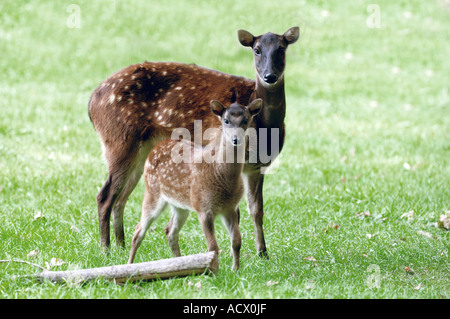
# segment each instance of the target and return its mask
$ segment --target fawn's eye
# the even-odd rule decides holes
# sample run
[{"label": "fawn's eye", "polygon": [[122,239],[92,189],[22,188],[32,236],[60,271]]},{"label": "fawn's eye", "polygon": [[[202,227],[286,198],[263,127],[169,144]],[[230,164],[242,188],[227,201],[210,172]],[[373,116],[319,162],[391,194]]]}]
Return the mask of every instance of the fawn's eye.
[{"label": "fawn's eye", "polygon": [[259,56],[261,53],[260,49],[259,48],[255,48],[254,51],[255,54]]},{"label": "fawn's eye", "polygon": [[225,124],[229,124],[229,120],[227,119],[225,119],[223,120]]},{"label": "fawn's eye", "polygon": [[248,120],[243,120],[243,125],[247,125],[248,124]]}]

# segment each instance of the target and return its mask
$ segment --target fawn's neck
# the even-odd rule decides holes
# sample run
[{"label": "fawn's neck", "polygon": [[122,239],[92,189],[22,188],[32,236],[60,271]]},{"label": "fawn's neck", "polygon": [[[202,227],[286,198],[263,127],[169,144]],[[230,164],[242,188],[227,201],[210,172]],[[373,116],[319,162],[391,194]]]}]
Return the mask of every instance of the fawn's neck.
[{"label": "fawn's neck", "polygon": [[263,83],[263,82],[258,75],[256,81],[255,94],[255,98],[262,98],[264,102],[264,105],[261,112],[257,115],[255,120],[258,127],[275,128],[282,128],[284,122],[286,106],[285,96],[284,81],[284,76],[280,79],[276,85],[270,87]]},{"label": "fawn's neck", "polygon": [[238,179],[242,171],[245,160],[245,150],[244,145],[236,146],[232,145],[222,136],[220,144],[217,151],[216,162],[216,171],[220,171],[220,175],[227,179],[231,181]]}]

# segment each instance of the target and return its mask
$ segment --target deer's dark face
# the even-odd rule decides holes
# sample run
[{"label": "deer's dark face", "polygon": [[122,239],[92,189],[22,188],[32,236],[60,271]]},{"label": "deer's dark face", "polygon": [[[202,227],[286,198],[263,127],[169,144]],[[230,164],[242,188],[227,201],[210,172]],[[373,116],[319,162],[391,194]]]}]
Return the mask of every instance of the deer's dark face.
[{"label": "deer's dark face", "polygon": [[254,63],[258,79],[260,83],[266,86],[275,86],[283,77],[286,61],[285,57],[287,46],[297,41],[299,37],[299,27],[293,27],[288,30],[282,35],[268,33],[255,37],[247,31],[243,30],[238,30],[238,37],[241,44],[252,48],[254,55]]}]

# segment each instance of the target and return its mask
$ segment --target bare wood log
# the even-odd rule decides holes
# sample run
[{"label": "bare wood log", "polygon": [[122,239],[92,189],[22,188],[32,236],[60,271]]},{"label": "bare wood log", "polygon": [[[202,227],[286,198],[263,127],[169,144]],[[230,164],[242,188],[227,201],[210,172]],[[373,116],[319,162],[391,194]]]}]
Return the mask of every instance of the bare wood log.
[{"label": "bare wood log", "polygon": [[68,271],[47,271],[37,274],[18,276],[14,278],[35,278],[40,281],[47,280],[55,282],[65,282],[79,283],[102,278],[106,280],[113,280],[118,283],[128,281],[132,282],[134,281],[156,279],[158,278],[163,279],[180,276],[195,275],[206,273],[216,273],[218,268],[217,254],[213,251],[210,252],[185,256],[140,263],[119,265],[96,268],[84,269]]}]

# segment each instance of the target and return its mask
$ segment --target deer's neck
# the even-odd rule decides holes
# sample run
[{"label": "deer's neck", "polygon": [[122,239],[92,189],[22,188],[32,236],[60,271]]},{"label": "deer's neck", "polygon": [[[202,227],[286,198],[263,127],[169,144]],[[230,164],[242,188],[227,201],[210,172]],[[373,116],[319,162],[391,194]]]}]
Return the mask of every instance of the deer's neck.
[{"label": "deer's neck", "polygon": [[225,141],[224,136],[221,141],[220,145],[217,151],[216,162],[216,171],[231,183],[235,180],[238,179],[242,171],[245,160],[245,149],[243,145],[236,147]]},{"label": "deer's neck", "polygon": [[284,122],[286,106],[285,95],[284,80],[284,76],[280,79],[276,85],[272,86],[268,86],[257,76],[254,98],[262,98],[264,102],[264,105],[261,112],[256,116],[256,122],[258,127],[275,128],[282,128]]}]

